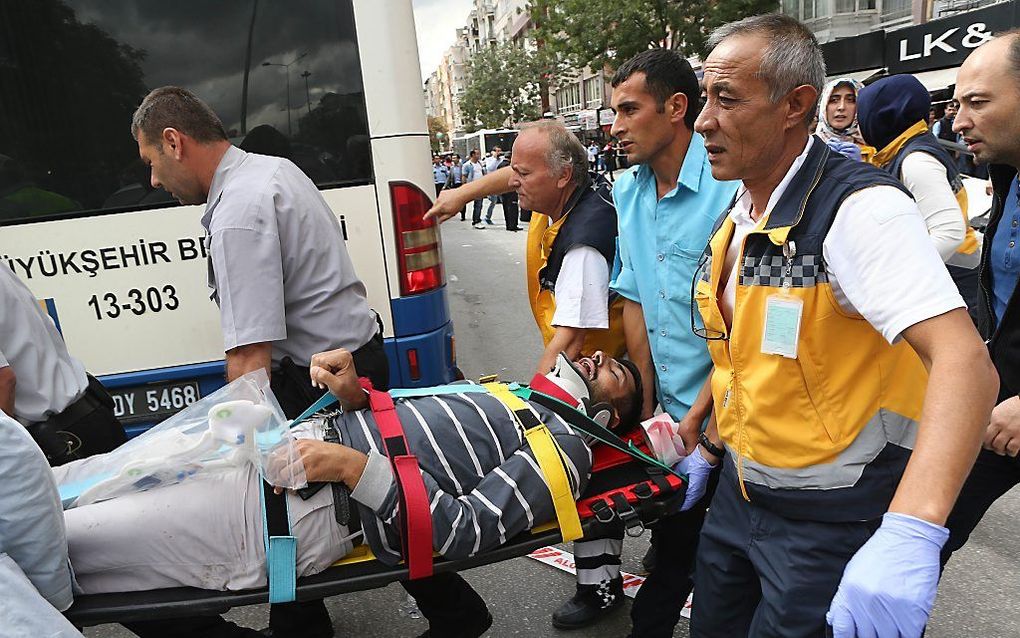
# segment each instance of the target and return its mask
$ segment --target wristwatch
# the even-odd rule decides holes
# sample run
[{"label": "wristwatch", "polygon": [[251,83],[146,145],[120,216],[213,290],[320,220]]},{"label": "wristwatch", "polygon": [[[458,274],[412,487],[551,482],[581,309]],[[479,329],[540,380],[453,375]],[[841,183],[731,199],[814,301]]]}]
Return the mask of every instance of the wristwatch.
[{"label": "wristwatch", "polygon": [[726,450],[724,446],[722,447],[716,445],[712,443],[704,432],[702,432],[699,437],[698,441],[709,453],[718,458],[723,458],[726,454]]}]

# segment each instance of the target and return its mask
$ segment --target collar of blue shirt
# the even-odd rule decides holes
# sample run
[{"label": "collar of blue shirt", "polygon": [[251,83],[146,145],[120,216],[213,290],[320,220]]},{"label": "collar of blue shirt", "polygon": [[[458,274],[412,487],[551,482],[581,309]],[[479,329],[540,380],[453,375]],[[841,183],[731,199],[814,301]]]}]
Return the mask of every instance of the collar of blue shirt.
[{"label": "collar of blue shirt", "polygon": [[[665,195],[663,199],[674,197],[681,186],[694,193],[698,192],[700,187],[703,173],[705,169],[707,153],[704,146],[704,140],[698,133],[692,133],[691,139],[678,176],[677,186]],[[638,167],[636,177],[639,182],[646,180],[654,180],[654,174],[648,164],[643,164]]]}]

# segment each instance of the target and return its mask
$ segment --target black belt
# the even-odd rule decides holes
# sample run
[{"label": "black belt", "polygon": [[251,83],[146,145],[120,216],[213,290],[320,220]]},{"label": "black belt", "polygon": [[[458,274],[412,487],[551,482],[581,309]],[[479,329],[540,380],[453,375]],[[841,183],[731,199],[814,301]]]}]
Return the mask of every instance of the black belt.
[{"label": "black belt", "polygon": [[286,502],[286,493],[282,492],[277,495],[274,491],[274,487],[263,479],[262,484],[267,530],[268,536],[290,536],[290,530]]},{"label": "black belt", "polygon": [[77,435],[69,433],[73,426],[88,417],[98,409],[105,407],[112,410],[113,400],[97,379],[88,374],[88,385],[83,395],[69,405],[59,413],[50,415],[45,421],[30,424],[26,428],[51,463],[60,464],[74,459],[73,454],[83,445]]}]

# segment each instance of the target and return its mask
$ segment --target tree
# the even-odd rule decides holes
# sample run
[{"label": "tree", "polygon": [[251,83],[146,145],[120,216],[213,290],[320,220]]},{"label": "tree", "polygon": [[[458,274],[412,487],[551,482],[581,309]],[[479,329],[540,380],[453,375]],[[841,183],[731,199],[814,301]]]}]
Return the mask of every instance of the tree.
[{"label": "tree", "polygon": [[531,11],[536,27],[534,36],[541,44],[541,50],[547,65],[555,65],[559,70],[568,67],[615,68],[640,51],[657,47],[675,49],[685,56],[702,54],[708,34],[717,26],[744,17],[776,10],[779,6],[777,0],[532,0]]},{"label": "tree", "polygon": [[441,118],[429,116],[427,123],[431,147],[433,152],[439,152],[444,149],[443,139],[448,137],[448,130],[444,121]]},{"label": "tree", "polygon": [[468,123],[477,121],[484,128],[499,128],[508,123],[514,123],[537,118],[540,114],[536,102],[539,95],[539,83],[542,73],[542,68],[536,55],[528,50],[506,43],[488,48],[472,57],[468,65],[468,81],[460,102],[461,111]]}]

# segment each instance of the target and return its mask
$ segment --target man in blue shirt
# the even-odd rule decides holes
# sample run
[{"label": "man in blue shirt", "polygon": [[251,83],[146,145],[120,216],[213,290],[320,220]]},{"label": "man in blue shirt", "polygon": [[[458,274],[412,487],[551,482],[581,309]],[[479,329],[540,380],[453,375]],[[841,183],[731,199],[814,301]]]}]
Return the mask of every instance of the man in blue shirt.
[{"label": "man in blue shirt", "polygon": [[432,166],[436,195],[437,197],[444,187],[449,179],[449,169],[444,163],[441,157],[437,155],[433,157],[433,168]]},{"label": "man in blue shirt", "polygon": [[[623,314],[628,354],[641,371],[646,391],[644,416],[650,416],[656,403],[682,426],[689,449],[693,447],[710,412],[711,398],[706,385],[711,363],[704,341],[692,332],[691,290],[698,263],[717,217],[724,212],[736,191],[737,183],[713,180],[703,138],[692,130],[699,111],[700,93],[698,81],[688,62],[674,51],[658,49],[642,52],[621,66],[613,78],[612,102],[616,115],[611,134],[617,138],[633,167],[617,180],[614,191],[619,227],[618,273],[610,286],[627,300]],[[632,605],[632,635],[647,638],[671,635],[692,585],[690,576],[697,542],[709,498],[704,498],[693,508],[662,520],[652,531],[656,553],[655,566]]]},{"label": "man in blue shirt", "polygon": [[955,95],[961,106],[952,126],[979,163],[988,165],[994,193],[991,217],[986,230],[980,266],[977,312],[977,323],[982,336],[986,339],[991,357],[1000,378],[1000,393],[985,434],[983,447],[946,523],[951,535],[942,552],[943,566],[955,550],[961,548],[992,503],[1020,482],[1020,397],[1020,367],[1017,363],[1020,352],[1020,304],[1015,292],[1020,271],[1020,202],[1017,173],[1020,166],[1020,127],[1016,118],[1016,106],[1020,99],[1020,88],[1015,79],[1020,72],[1020,33],[1014,32],[1004,34],[975,50],[960,68]]}]

